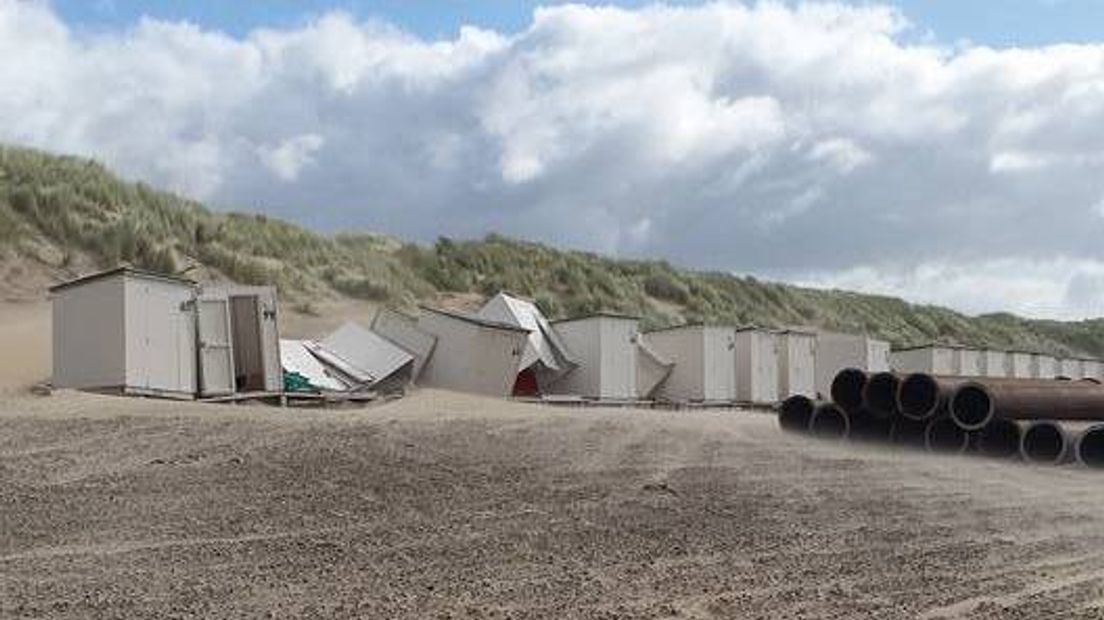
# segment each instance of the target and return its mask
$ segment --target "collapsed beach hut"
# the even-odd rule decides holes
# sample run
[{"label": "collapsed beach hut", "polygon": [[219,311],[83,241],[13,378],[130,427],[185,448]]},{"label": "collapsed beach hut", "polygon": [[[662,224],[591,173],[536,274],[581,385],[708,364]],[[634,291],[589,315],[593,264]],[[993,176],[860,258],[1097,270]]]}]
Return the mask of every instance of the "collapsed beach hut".
[{"label": "collapsed beach hut", "polygon": [[519,363],[517,380],[514,389],[514,396],[531,396],[547,392],[550,386],[569,373],[577,364],[572,358],[566,345],[540,310],[531,302],[500,292],[486,303],[477,314],[481,318],[515,326],[528,331],[528,337]]},{"label": "collapsed beach hut", "polygon": [[831,384],[837,373],[844,368],[856,368],[870,372],[889,371],[889,358],[890,346],[888,342],[871,338],[866,336],[828,332],[818,332],[816,348],[816,390],[821,397],[829,397]]},{"label": "collapsed beach hut", "polygon": [[735,329],[731,327],[699,325],[686,325],[650,332],[645,335],[650,347],[661,356],[674,364],[670,375],[659,389],[658,398],[673,402],[720,403],[733,403],[736,399],[736,378]]},{"label": "collapsed beach hut", "polygon": [[638,318],[608,313],[593,315],[558,321],[552,324],[553,330],[575,357],[577,366],[551,387],[553,393],[577,395],[592,399],[621,400],[650,399],[671,371],[672,364],[663,359],[644,342],[639,332]]},{"label": "collapsed beach hut", "polygon": [[411,371],[413,382],[419,381],[423,370],[436,345],[437,339],[432,335],[425,332],[418,328],[417,318],[390,308],[381,308],[373,319],[372,330],[403,349],[413,357],[413,363]]},{"label": "collapsed beach hut", "polygon": [[314,344],[308,341],[281,339],[280,344],[281,363],[286,376],[297,375],[307,382],[305,388],[315,391],[346,391],[349,386],[340,380],[336,372],[331,371],[310,351]]},{"label": "collapsed beach hut", "polygon": [[642,399],[654,400],[661,390],[673,371],[674,363],[663,356],[650,345],[646,336],[638,332],[637,347],[637,396]]},{"label": "collapsed beach hut", "polygon": [[1023,351],[1008,351],[1006,365],[1007,369],[1007,376],[1015,378],[1032,378],[1034,375],[1033,367],[1034,365],[1032,353]]},{"label": "collapsed beach hut", "polygon": [[986,377],[1006,377],[1011,376],[1009,365],[1009,356],[1006,352],[997,350],[987,349],[982,352],[979,372],[979,376]]},{"label": "collapsed beach hut", "polygon": [[421,383],[427,386],[485,395],[505,397],[513,395],[518,376],[517,371],[528,340],[528,330],[512,325],[467,314],[424,306],[417,322],[418,329],[436,338],[436,344],[422,373]]},{"label": "collapsed beach hut", "polygon": [[348,322],[320,342],[307,344],[309,351],[323,362],[354,390],[394,391],[401,388],[413,378],[414,356],[378,334],[353,322]]},{"label": "collapsed beach hut", "polygon": [[779,366],[778,335],[773,332],[756,328],[743,328],[736,331],[735,347],[736,393],[736,400],[747,403],[760,404],[774,403],[778,400]]},{"label": "collapsed beach hut", "polygon": [[[191,280],[125,267],[95,274],[51,287],[53,343],[53,386],[60,388],[186,399],[194,398],[197,392],[196,283]],[[230,347],[228,317],[224,306],[220,316],[204,318],[211,330],[218,329],[220,338],[206,342],[208,347]],[[232,392],[232,359],[220,356],[215,361],[225,360],[228,369],[217,377],[207,377],[207,392]]]},{"label": "collapsed beach hut", "polygon": [[919,346],[895,349],[889,353],[890,366],[894,371],[902,373],[926,373],[938,375],[957,375],[956,362],[957,348],[944,345],[930,344]]},{"label": "collapsed beach hut", "polygon": [[815,397],[816,391],[816,373],[815,369],[816,333],[796,330],[785,330],[778,333],[778,396],[780,400],[796,395]]}]

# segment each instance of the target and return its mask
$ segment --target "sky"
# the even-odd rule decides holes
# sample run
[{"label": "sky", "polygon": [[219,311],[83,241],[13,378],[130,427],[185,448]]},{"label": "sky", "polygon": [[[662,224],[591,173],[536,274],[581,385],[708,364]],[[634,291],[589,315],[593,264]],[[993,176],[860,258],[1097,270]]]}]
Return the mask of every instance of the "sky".
[{"label": "sky", "polygon": [[1104,316],[1104,42],[1092,25],[1104,23],[1104,3],[1093,0],[837,2],[703,2],[572,4],[488,0],[467,2],[274,0],[254,1],[0,0],[0,141],[94,157],[123,174],[223,207],[263,211],[326,231],[366,229],[428,242],[440,235],[475,238],[491,231],[619,256],[664,258],[688,267],[724,270],[803,284],[890,294],[971,312],[1011,311],[1035,317],[1076,318]]}]

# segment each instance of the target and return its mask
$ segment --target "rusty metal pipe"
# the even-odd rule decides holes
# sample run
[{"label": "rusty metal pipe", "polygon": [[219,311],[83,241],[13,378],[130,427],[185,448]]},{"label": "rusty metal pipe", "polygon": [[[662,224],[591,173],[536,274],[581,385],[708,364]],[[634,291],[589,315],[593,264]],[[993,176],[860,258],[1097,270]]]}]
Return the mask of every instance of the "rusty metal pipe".
[{"label": "rusty metal pipe", "polygon": [[946,417],[938,417],[930,420],[927,424],[924,431],[924,447],[928,452],[939,453],[960,454],[966,451],[970,442],[970,435],[951,419]]},{"label": "rusty metal pipe", "polygon": [[855,368],[846,368],[838,372],[834,378],[830,389],[832,401],[847,413],[853,413],[859,411],[863,406],[863,392],[869,376],[865,371]]},{"label": "rusty metal pipe", "polygon": [[897,395],[902,377],[892,372],[879,372],[868,376],[862,392],[864,409],[874,416],[883,419],[891,419],[897,416],[899,412],[897,401]]},{"label": "rusty metal pipe", "polygon": [[778,418],[780,426],[784,431],[805,433],[809,431],[809,424],[812,418],[816,406],[814,402],[806,396],[794,395],[783,401],[779,407]]},{"label": "rusty metal pipe", "polygon": [[1096,424],[1085,429],[1077,438],[1074,450],[1078,461],[1085,466],[1094,469],[1104,468],[1104,424]]},{"label": "rusty metal pipe", "polygon": [[893,444],[905,447],[919,449],[924,449],[925,445],[925,432],[927,423],[902,417],[898,417],[893,423],[891,438]]},{"label": "rusty metal pipe", "polygon": [[1002,459],[1019,458],[1022,429],[1020,424],[1012,420],[998,418],[993,420],[973,435],[973,448],[980,456]]},{"label": "rusty metal pipe", "polygon": [[1072,443],[1069,436],[1059,423],[1049,420],[1032,422],[1024,431],[1021,439],[1020,452],[1025,461],[1038,464],[1057,465],[1067,462],[1073,457]]},{"label": "rusty metal pipe", "polygon": [[849,433],[848,438],[853,441],[862,442],[878,442],[883,443],[891,441],[894,420],[877,417],[865,410],[849,415]]},{"label": "rusty metal pipe", "polygon": [[850,420],[846,411],[832,403],[822,403],[816,406],[809,423],[809,432],[814,436],[827,439],[838,440],[846,439],[850,430]]},{"label": "rusty metal pipe", "polygon": [[938,416],[947,410],[947,405],[956,386],[966,379],[947,377],[938,377],[925,373],[912,373],[902,379],[897,394],[897,404],[901,415],[911,420],[925,422]]},{"label": "rusty metal pipe", "polygon": [[983,427],[993,418],[1032,420],[1048,419],[1090,421],[1104,421],[1104,387],[1089,382],[1011,379],[974,379],[956,384],[949,407],[950,414],[965,430],[975,430]]}]

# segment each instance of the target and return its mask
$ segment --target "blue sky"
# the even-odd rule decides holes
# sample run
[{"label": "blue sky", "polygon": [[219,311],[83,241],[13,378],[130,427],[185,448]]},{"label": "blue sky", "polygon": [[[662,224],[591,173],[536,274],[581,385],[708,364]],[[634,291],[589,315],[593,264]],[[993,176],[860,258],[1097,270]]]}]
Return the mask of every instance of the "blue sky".
[{"label": "blue sky", "polygon": [[[462,24],[472,24],[507,32],[524,29],[535,6],[559,3],[555,0],[319,0],[177,0],[173,1],[111,0],[53,0],[54,7],[71,25],[92,29],[114,28],[131,24],[145,15],[174,20],[185,19],[207,27],[239,35],[259,26],[293,26],[327,10],[342,9],[362,18],[382,18],[429,39],[451,37]],[[964,39],[1000,47],[1042,45],[1065,42],[1100,41],[1104,24],[1104,0],[899,0],[895,3],[923,31],[931,31],[939,41],[952,42]],[[619,0],[609,3],[632,7],[651,3],[644,0]],[[700,2],[671,0],[667,4],[696,4]]]}]

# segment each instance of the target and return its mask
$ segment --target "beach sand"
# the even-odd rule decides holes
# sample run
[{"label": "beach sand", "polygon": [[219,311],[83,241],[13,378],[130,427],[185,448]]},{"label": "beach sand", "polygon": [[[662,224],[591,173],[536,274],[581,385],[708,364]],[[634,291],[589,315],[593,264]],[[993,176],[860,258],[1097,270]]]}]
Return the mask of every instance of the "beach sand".
[{"label": "beach sand", "polygon": [[363,410],[305,411],[114,398],[59,392],[49,397],[18,396],[0,400],[0,618],[324,617],[328,618],[1100,618],[1104,612],[1104,497],[1099,474],[1073,468],[1054,469],[827,443],[780,432],[772,415],[754,412],[555,408],[421,390],[402,400]]}]

